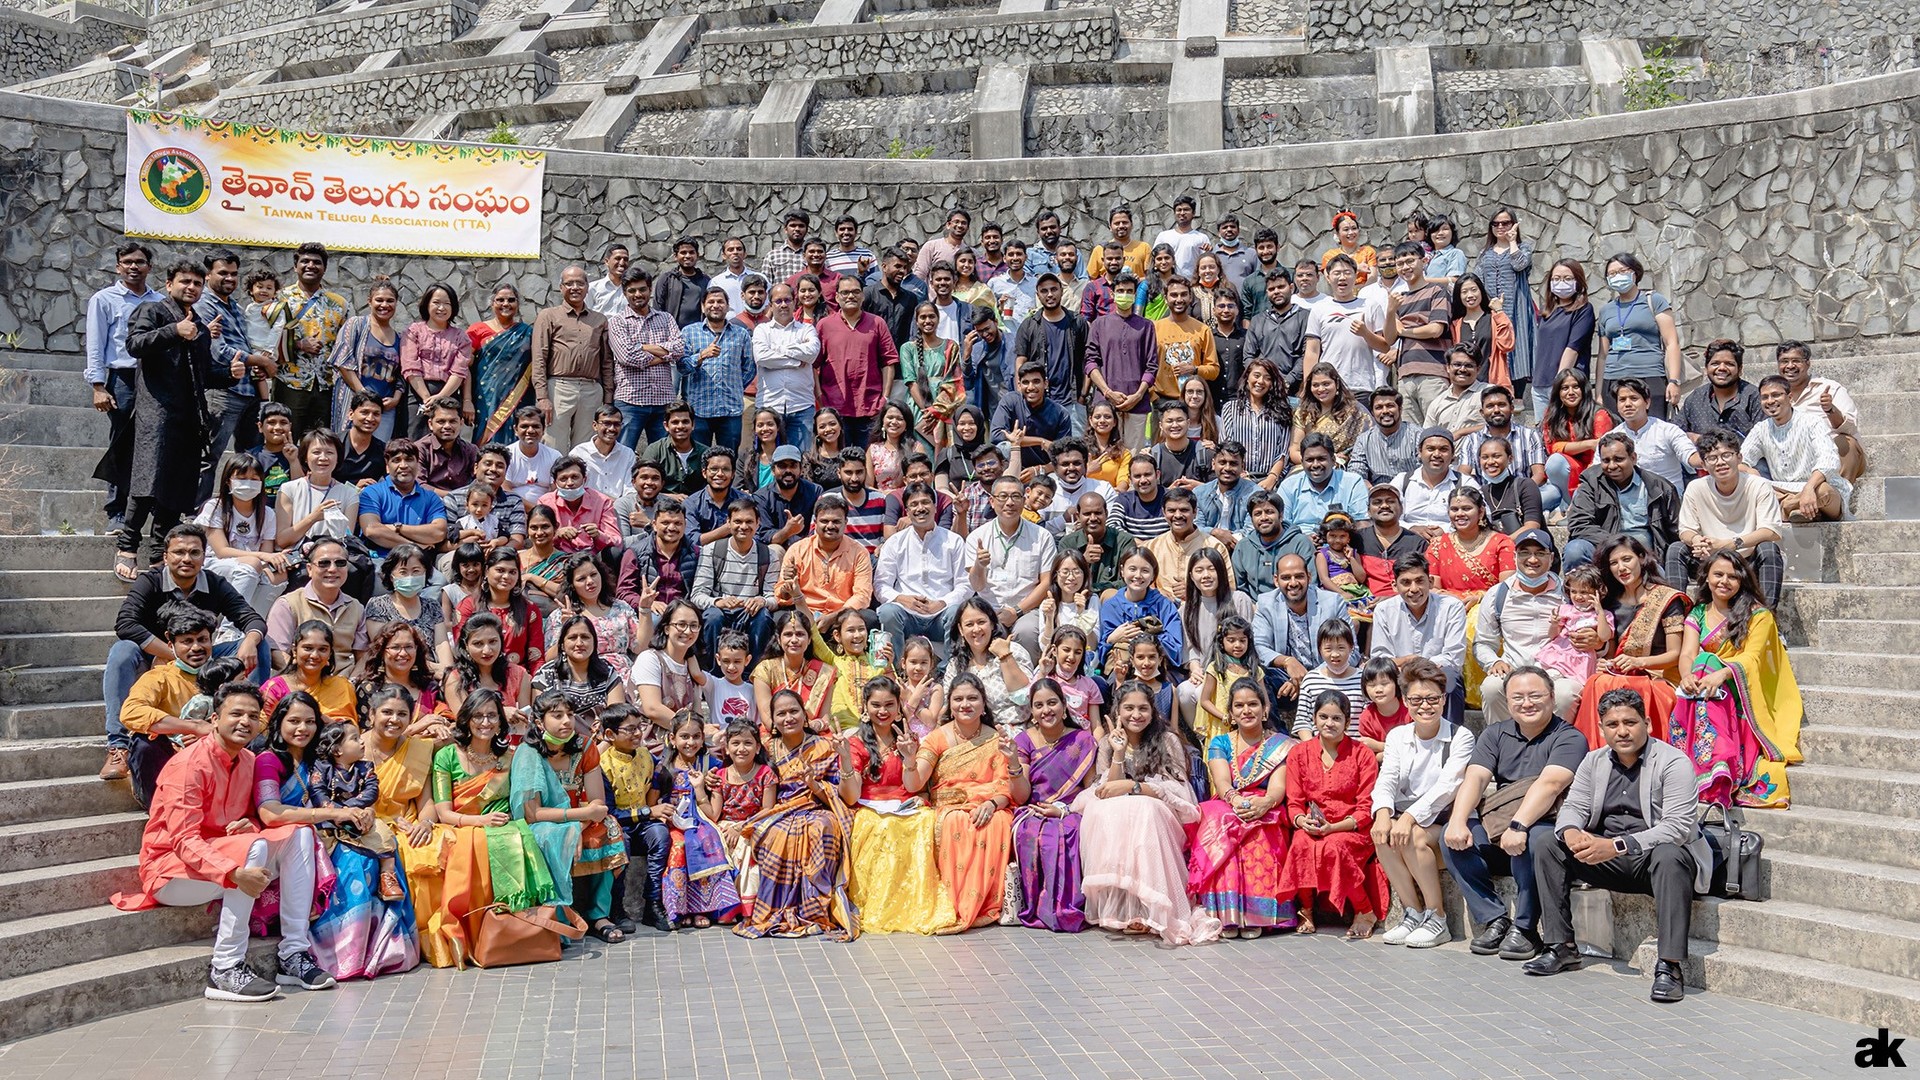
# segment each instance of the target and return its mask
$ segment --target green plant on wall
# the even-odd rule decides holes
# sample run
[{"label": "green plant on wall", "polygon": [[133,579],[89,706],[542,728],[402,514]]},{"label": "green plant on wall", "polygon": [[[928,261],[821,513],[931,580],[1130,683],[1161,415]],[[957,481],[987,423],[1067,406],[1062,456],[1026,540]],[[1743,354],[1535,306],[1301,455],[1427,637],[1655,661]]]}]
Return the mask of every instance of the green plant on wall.
[{"label": "green plant on wall", "polygon": [[489,144],[502,145],[517,145],[520,141],[518,136],[506,121],[502,120],[497,122],[493,129],[483,137],[482,141]]},{"label": "green plant on wall", "polygon": [[884,156],[888,159],[928,159],[934,154],[935,148],[932,144],[908,150],[902,138],[896,136],[890,140]]},{"label": "green plant on wall", "polygon": [[1686,70],[1676,57],[1676,44],[1669,40],[1644,50],[1644,63],[1637,68],[1627,71],[1623,85],[1624,103],[1627,112],[1662,108],[1682,103],[1684,98],[1677,88]]}]

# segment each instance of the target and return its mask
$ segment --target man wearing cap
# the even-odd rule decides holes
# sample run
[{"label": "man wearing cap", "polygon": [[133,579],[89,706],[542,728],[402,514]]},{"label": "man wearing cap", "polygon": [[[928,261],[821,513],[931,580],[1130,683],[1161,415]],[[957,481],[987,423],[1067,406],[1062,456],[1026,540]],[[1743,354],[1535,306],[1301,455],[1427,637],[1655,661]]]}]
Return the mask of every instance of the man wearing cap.
[{"label": "man wearing cap", "polygon": [[761,517],[758,539],[766,543],[785,545],[808,531],[809,521],[823,489],[802,476],[802,454],[793,445],[780,445],[771,456],[773,479],[753,496]]},{"label": "man wearing cap", "polygon": [[1089,327],[1084,357],[1085,373],[1093,390],[1106,398],[1120,415],[1122,443],[1136,449],[1147,446],[1146,434],[1149,417],[1149,397],[1158,372],[1159,350],[1155,324],[1134,311],[1139,280],[1130,268],[1120,271],[1112,293],[1114,311],[1095,317]]},{"label": "man wearing cap", "polygon": [[[1552,570],[1554,545],[1546,529],[1527,527],[1514,536],[1516,573],[1487,592],[1477,610],[1473,656],[1487,674],[1480,686],[1487,725],[1508,719],[1506,679],[1517,668],[1537,663],[1538,650],[1552,639],[1553,615],[1565,596],[1559,578]],[[1571,716],[1584,681],[1549,669],[1553,684],[1554,714],[1563,717]]]},{"label": "man wearing cap", "polygon": [[1477,486],[1472,479],[1456,472],[1453,467],[1455,447],[1453,433],[1444,427],[1432,426],[1422,432],[1420,442],[1420,467],[1395,476],[1393,485],[1401,495],[1400,522],[1429,541],[1443,535],[1451,528],[1446,507],[1454,491],[1463,486]]},{"label": "man wearing cap", "polygon": [[1282,500],[1287,524],[1317,535],[1319,524],[1329,510],[1337,506],[1353,514],[1366,504],[1367,486],[1360,477],[1335,467],[1334,445],[1330,437],[1319,431],[1305,436],[1301,446],[1301,469],[1289,475],[1279,483],[1274,493]]},{"label": "man wearing cap", "polygon": [[1021,321],[1014,336],[1014,371],[1018,373],[1031,363],[1039,363],[1045,367],[1047,397],[1067,412],[1073,434],[1077,436],[1085,431],[1086,406],[1084,400],[1085,362],[1089,328],[1087,322],[1063,306],[1064,287],[1058,275],[1049,271],[1040,275],[1035,288],[1039,309]]},{"label": "man wearing cap", "polygon": [[[1404,527],[1401,520],[1402,502],[1400,491],[1389,482],[1377,482],[1369,490],[1368,509],[1369,520],[1354,532],[1353,546],[1367,565],[1367,581],[1374,594],[1383,596],[1391,593],[1393,578],[1392,565],[1405,555],[1424,553],[1427,542],[1425,537]],[[1378,568],[1369,560],[1379,562]]]}]

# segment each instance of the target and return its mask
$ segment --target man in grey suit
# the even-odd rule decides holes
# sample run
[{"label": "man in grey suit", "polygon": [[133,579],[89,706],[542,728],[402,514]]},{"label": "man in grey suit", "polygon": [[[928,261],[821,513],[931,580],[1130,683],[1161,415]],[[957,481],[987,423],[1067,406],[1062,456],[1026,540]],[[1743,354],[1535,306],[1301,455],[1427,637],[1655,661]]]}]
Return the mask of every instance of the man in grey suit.
[{"label": "man in grey suit", "polygon": [[1550,946],[1522,968],[1530,975],[1552,975],[1581,966],[1571,924],[1570,887],[1576,879],[1610,890],[1653,895],[1657,910],[1658,952],[1651,997],[1654,1002],[1677,1002],[1684,996],[1682,965],[1686,957],[1691,901],[1709,889],[1713,866],[1711,850],[1697,823],[1697,788],[1693,763],[1683,751],[1649,738],[1650,724],[1637,691],[1613,689],[1598,701],[1599,727],[1605,746],[1588,753],[1579,766],[1555,821],[1556,844],[1544,845],[1533,865],[1543,905],[1540,932]]}]

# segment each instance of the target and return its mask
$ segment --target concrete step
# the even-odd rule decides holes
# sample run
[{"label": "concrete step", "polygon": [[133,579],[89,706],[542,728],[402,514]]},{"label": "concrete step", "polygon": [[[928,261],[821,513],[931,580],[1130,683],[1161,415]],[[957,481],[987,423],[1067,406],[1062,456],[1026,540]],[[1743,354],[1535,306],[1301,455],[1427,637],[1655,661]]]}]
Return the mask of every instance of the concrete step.
[{"label": "concrete step", "polygon": [[[1684,981],[1693,987],[1840,1019],[1871,1030],[1883,1026],[1899,1033],[1920,1030],[1920,981],[1778,952],[1695,939],[1689,942]],[[1655,949],[1649,941],[1634,955],[1633,966],[1651,978]],[[1835,1061],[1845,1060],[1837,1048]]]},{"label": "concrete step", "polygon": [[1796,531],[1809,530],[1818,534],[1821,543],[1842,555],[1852,555],[1876,552],[1920,552],[1920,521],[1880,520],[1851,520],[1842,522],[1800,526],[1795,526]]},{"label": "concrete step", "polygon": [[56,665],[78,658],[104,658],[117,637],[113,629],[94,629],[77,632],[13,633],[0,635],[0,667],[32,667]]},{"label": "concrete step", "polygon": [[[21,920],[104,905],[114,893],[138,887],[138,856],[135,852],[82,862],[49,866],[0,874],[0,920]],[[0,921],[0,933],[9,923]]]},{"label": "concrete step", "polygon": [[117,604],[124,590],[110,569],[80,569],[20,570],[0,571],[0,599],[39,599],[76,598],[113,595]]},{"label": "concrete step", "polygon": [[117,585],[118,579],[110,576],[114,551],[113,538],[101,535],[18,535],[6,537],[0,544],[0,571],[25,570],[99,570],[107,573],[108,579]]},{"label": "concrete step", "polygon": [[42,405],[16,406],[0,404],[0,429],[7,443],[46,446],[104,448],[107,443],[109,427],[107,415],[85,405]]},{"label": "concrete step", "polygon": [[1861,441],[1869,473],[1878,476],[1913,476],[1915,463],[1920,461],[1920,433],[1909,431],[1890,434],[1867,433],[1869,429],[1862,429]]},{"label": "concrete step", "polygon": [[132,811],[40,822],[31,822],[0,827],[0,874],[42,867],[72,864],[107,858],[124,858],[128,852],[137,852],[147,816],[143,811]]},{"label": "concrete step", "polygon": [[94,486],[93,473],[102,455],[102,448],[89,446],[54,446],[23,444],[0,444],[0,475],[13,475],[7,470],[22,469],[21,475],[34,478],[33,485],[40,488],[71,490],[87,489]]},{"label": "concrete step", "polygon": [[0,742],[0,782],[70,776],[98,769],[105,747],[105,736],[101,734],[91,737]]},{"label": "concrete step", "polygon": [[69,598],[40,598],[0,599],[0,635],[32,634],[37,635],[79,631],[111,631],[125,596],[117,594]]},{"label": "concrete step", "polygon": [[1695,903],[1691,932],[1694,937],[1729,945],[1771,951],[1903,978],[1920,971],[1920,922],[1840,910],[1828,906],[1773,900],[1761,903],[1711,898]]},{"label": "concrete step", "polygon": [[1867,585],[1893,581],[1920,581],[1920,552],[1872,552],[1846,555],[1838,559],[1837,578],[1839,582]]},{"label": "concrete step", "polygon": [[125,812],[138,809],[127,782],[103,782],[90,772],[83,775],[0,783],[0,825],[5,825]]},{"label": "concrete step", "polygon": [[[1900,394],[1920,391],[1920,353],[1907,352],[1899,354],[1876,356],[1830,357],[1817,356],[1813,366],[1813,374],[1840,382],[1856,399],[1887,394]],[[1749,378],[1755,381],[1776,371],[1770,360],[1757,369],[1749,369]]]},{"label": "concrete step", "polygon": [[1916,514],[1889,514],[1888,509],[1886,475],[1872,474],[1873,465],[1869,462],[1870,474],[1863,476],[1854,483],[1848,509],[1853,518],[1867,520],[1886,520],[1892,518],[1912,519]]},{"label": "concrete step", "polygon": [[104,667],[103,663],[67,665],[0,672],[0,705],[34,705],[81,700],[100,692]]},{"label": "concrete step", "polygon": [[0,707],[0,739],[19,740],[84,737],[101,734],[104,729],[104,701],[94,700]]},{"label": "concrete step", "polygon": [[1813,683],[1802,678],[1799,683],[1805,708],[1803,734],[1815,727],[1830,724],[1844,725],[1856,724],[1866,717],[1875,726],[1904,731],[1920,731],[1920,692],[1888,690]]},{"label": "concrete step", "polygon": [[1854,393],[1853,397],[1858,415],[1858,427],[1862,432],[1885,433],[1914,430],[1916,419],[1913,394],[1920,386],[1904,392],[1872,393]]},{"label": "concrete step", "polygon": [[[1825,620],[1816,629],[1813,642],[1820,651],[1835,653],[1864,652],[1920,654],[1920,620],[1861,619],[1857,620]],[[1857,555],[1852,558],[1881,559],[1890,556],[1880,555]]]},{"label": "concrete step", "polygon": [[[0,503],[0,533],[11,535],[67,534],[109,536],[103,508],[105,493],[103,484],[89,482],[83,489],[26,487],[12,491],[10,499]],[[101,566],[110,566],[110,557]]]},{"label": "concrete step", "polygon": [[1749,814],[1749,827],[1764,837],[1767,854],[1791,851],[1834,858],[1848,858],[1920,871],[1920,819],[1799,804],[1787,812]]},{"label": "concrete step", "polygon": [[1875,618],[1894,620],[1920,620],[1920,586],[1874,586],[1851,584],[1798,583],[1783,592],[1777,614],[1789,641],[1798,643],[1810,640],[1812,629],[1823,619],[1847,620],[1870,615]]},{"label": "concrete step", "polygon": [[1811,682],[1904,690],[1920,690],[1920,656],[1879,652],[1834,652],[1818,650],[1797,650],[1791,658],[1796,678],[1804,678]]},{"label": "concrete step", "polygon": [[1910,762],[1906,768],[1898,771],[1873,770],[1840,765],[1812,764],[1793,766],[1789,771],[1790,794],[1793,803],[1870,813],[1874,812],[1910,818],[1920,818],[1920,773],[1912,772]]},{"label": "concrete step", "polygon": [[92,408],[92,391],[79,373],[47,369],[0,369],[0,403]]},{"label": "concrete step", "polygon": [[216,919],[203,908],[159,908],[129,913],[104,904],[79,910],[0,923],[0,979],[9,979],[102,959],[129,951],[181,944],[210,936]]},{"label": "concrete step", "polygon": [[78,373],[84,372],[86,359],[83,354],[10,351],[0,355],[0,370],[11,369],[64,371]]},{"label": "concrete step", "polygon": [[1920,910],[1920,871],[1847,859],[1768,849],[1763,860],[1765,882],[1770,899],[1837,908],[1853,912],[1897,918],[1907,917]]},{"label": "concrete step", "polygon": [[[1876,770],[1911,771],[1920,760],[1920,731],[1865,727],[1832,726],[1803,727],[1800,739],[1801,750],[1807,760],[1829,765]],[[1797,788],[1798,775],[1791,778]]]},{"label": "concrete step", "polygon": [[[198,942],[123,952],[101,959],[0,982],[0,1044],[119,1014],[200,996],[211,960],[208,943]],[[249,960],[256,971],[271,972],[277,941],[256,939],[249,949]]]}]

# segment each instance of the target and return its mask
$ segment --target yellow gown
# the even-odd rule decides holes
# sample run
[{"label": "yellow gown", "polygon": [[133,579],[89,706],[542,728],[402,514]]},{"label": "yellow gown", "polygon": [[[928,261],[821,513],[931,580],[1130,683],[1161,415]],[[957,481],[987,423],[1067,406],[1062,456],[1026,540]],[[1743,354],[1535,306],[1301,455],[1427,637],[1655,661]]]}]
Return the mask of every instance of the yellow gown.
[{"label": "yellow gown", "polygon": [[[937,813],[924,804],[910,814],[884,813],[863,805],[855,808],[850,844],[851,872],[848,892],[861,913],[863,929],[872,932],[944,933],[962,929],[949,891],[941,881],[936,860]],[[901,785],[902,762],[897,755],[887,755],[881,766],[879,780],[867,780],[868,751],[863,742],[852,743],[853,762],[865,781],[862,801],[904,800],[911,795]]]}]

